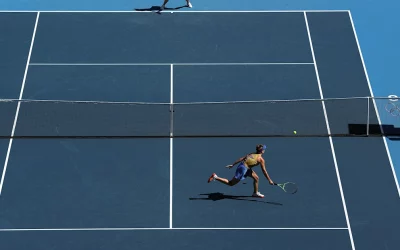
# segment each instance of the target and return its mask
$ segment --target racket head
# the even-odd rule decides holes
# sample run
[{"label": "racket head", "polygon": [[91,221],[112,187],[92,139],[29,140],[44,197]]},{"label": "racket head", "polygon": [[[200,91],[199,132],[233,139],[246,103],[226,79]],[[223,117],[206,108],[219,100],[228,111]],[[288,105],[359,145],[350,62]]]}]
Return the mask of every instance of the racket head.
[{"label": "racket head", "polygon": [[278,186],[283,189],[286,193],[295,194],[298,190],[297,184],[296,184],[292,182],[287,182],[280,184],[275,184]]}]

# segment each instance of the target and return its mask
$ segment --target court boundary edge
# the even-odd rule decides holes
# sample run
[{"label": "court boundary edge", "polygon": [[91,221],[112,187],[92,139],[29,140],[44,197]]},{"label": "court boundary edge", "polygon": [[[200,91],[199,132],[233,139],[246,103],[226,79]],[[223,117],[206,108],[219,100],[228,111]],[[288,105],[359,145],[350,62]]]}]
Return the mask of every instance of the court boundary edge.
[{"label": "court boundary edge", "polygon": [[[353,237],[352,232],[351,225],[347,209],[347,206],[342,185],[341,178],[336,156],[335,149],[333,141],[332,136],[329,136],[329,140],[333,159],[335,167],[339,188],[342,200],[343,210],[344,208],[345,217],[348,228],[348,232],[352,249],[355,250],[355,246]],[[308,22],[307,14],[308,13],[304,12],[304,17],[311,50],[315,68],[317,81],[321,99],[324,99],[322,87],[321,83],[317,64],[314,51],[311,33]],[[325,117],[326,125],[328,134],[331,134],[329,121],[325,104],[323,100],[322,105]]]},{"label": "court boundary edge", "polygon": [[348,228],[343,228],[340,227],[336,228],[31,228],[9,229],[0,229],[0,232],[11,232],[32,231],[124,231],[157,230],[348,230]]},{"label": "court boundary edge", "polygon": [[[16,110],[12,129],[10,139],[7,150],[5,159],[1,178],[0,183],[0,195],[1,195],[3,188],[7,168],[13,142],[13,138],[15,131],[19,113],[21,103],[19,102],[18,102]],[[40,14],[40,12],[37,12],[36,17],[36,19],[31,40],[29,51],[27,59],[26,65],[22,82],[19,96],[19,100],[21,100],[22,99],[28,73],[30,60],[31,58],[33,48],[39,20]]]},{"label": "court boundary edge", "polygon": [[[354,36],[355,38],[358,49],[359,55],[363,66],[364,74],[366,78],[374,106],[375,111],[381,131],[382,134],[383,132],[382,123],[380,117],[376,104],[372,88],[367,70],[363,56],[359,42],[357,34],[354,23],[351,12],[350,11],[348,12],[352,27]],[[382,137],[387,154],[390,166],[391,166],[393,176],[396,184],[399,197],[400,197],[400,188],[395,168],[392,160],[390,151],[385,137]]]},{"label": "court boundary edge", "polygon": [[173,96],[173,68],[174,64],[171,64],[170,67],[170,137],[170,187],[170,202],[169,206],[170,212],[169,217],[169,228],[173,228],[173,119],[173,111],[174,113],[173,106],[174,101]]},{"label": "court boundary edge", "polygon": [[168,62],[163,63],[30,63],[30,66],[88,66],[170,66],[172,63],[176,66],[261,66],[266,65],[264,66],[273,65],[271,66],[280,65],[284,66],[287,65],[313,65],[313,62],[232,62],[228,62],[202,63],[196,62],[198,63],[188,63]]},{"label": "court boundary edge", "polygon": [[[348,12],[351,10],[213,10],[201,10],[197,11],[195,10],[191,11],[187,11],[173,10],[175,14],[176,13],[293,13],[316,12]],[[45,13],[142,13],[140,12],[146,13],[150,13],[151,11],[119,10],[112,11],[102,10],[0,10],[0,13],[34,13],[38,12]]]}]

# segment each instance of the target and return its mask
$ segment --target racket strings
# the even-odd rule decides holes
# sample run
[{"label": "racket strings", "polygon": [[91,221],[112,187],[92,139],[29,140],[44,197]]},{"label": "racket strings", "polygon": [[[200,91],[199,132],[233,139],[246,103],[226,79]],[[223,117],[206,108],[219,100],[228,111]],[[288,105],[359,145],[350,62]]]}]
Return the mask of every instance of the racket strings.
[{"label": "racket strings", "polygon": [[282,187],[282,189],[286,192],[290,193],[294,193],[297,192],[297,185],[293,183],[289,183],[291,182],[287,183],[284,183]]}]

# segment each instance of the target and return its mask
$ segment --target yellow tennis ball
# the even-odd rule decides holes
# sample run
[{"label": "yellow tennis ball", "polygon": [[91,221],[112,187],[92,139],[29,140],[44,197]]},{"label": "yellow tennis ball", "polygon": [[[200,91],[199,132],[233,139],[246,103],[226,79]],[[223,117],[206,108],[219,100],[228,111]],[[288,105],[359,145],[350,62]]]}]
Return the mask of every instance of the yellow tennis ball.
[{"label": "yellow tennis ball", "polygon": [[297,131],[293,131],[294,134],[297,134]]}]

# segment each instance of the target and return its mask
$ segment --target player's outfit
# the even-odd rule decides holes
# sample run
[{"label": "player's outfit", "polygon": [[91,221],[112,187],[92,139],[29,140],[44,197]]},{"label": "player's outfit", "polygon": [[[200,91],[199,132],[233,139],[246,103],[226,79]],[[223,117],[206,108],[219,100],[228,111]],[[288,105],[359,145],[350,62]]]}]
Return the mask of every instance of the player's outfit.
[{"label": "player's outfit", "polygon": [[[234,178],[240,181],[245,179],[250,176],[252,176],[253,171],[251,168],[259,164],[257,159],[262,155],[260,154],[250,154],[246,156],[246,158],[241,162],[240,162],[236,169]],[[253,194],[254,197],[264,197],[264,195],[259,192]],[[215,173],[210,177],[209,182],[212,180],[215,180],[216,175]],[[265,150],[266,146],[265,147],[264,145],[263,150]]]}]

